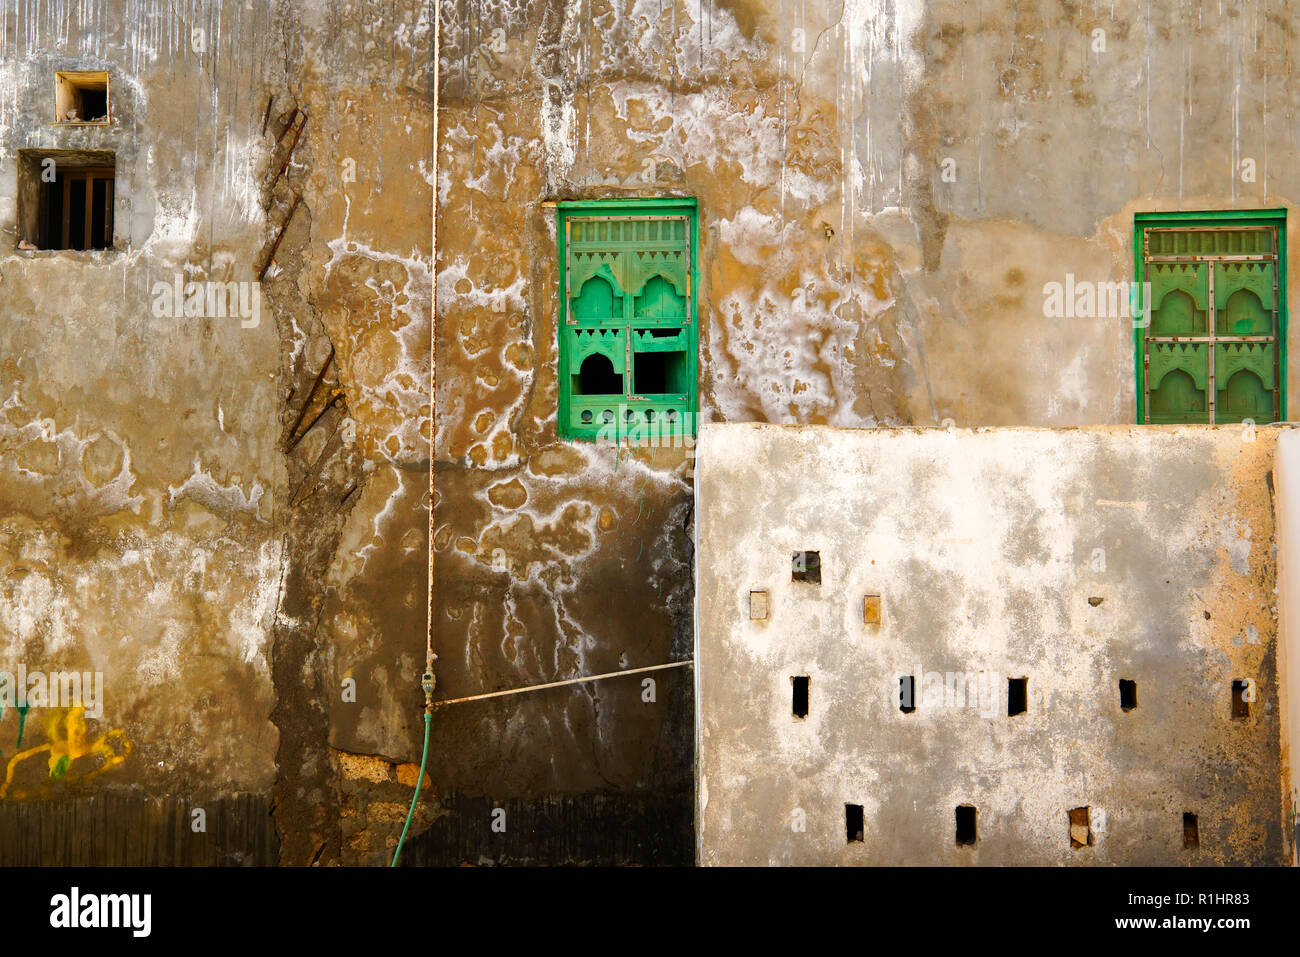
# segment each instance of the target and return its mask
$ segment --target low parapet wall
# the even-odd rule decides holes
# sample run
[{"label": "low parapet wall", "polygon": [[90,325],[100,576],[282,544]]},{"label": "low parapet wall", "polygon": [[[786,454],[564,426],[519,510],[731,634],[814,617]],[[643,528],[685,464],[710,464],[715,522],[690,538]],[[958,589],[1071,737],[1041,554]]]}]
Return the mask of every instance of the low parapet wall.
[{"label": "low parapet wall", "polygon": [[709,864],[1084,864],[1291,863],[1293,851],[1291,793],[1278,670],[1278,563],[1273,472],[1280,440],[1297,441],[1288,427],[1107,427],[1076,429],[866,430],[713,424],[702,429],[697,458],[697,835],[699,860]]}]

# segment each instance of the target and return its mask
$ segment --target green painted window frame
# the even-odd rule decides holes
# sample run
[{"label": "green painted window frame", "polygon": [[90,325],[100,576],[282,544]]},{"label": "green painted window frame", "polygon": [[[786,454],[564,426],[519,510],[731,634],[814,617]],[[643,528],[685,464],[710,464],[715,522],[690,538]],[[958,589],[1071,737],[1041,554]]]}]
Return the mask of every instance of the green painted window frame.
[{"label": "green painted window frame", "polygon": [[[613,423],[619,444],[639,427],[657,437],[657,444],[669,444],[669,436],[695,436],[697,424],[698,380],[698,305],[699,301],[698,202],[691,197],[664,197],[558,201],[557,205],[558,303],[557,340],[559,385],[558,432],[563,439],[594,441],[609,436]],[[645,320],[632,316],[632,297],[624,296],[622,318],[584,319],[571,315],[569,295],[571,244],[569,238],[573,224],[583,220],[668,219],[685,218],[687,225],[688,284],[686,318],[678,320]],[[608,409],[581,409],[593,404],[573,395],[572,375],[576,374],[573,331],[584,327],[624,331],[626,354],[623,395],[606,401]],[[638,396],[633,390],[633,327],[650,325],[666,330],[681,328],[685,335],[685,368],[681,375],[690,388],[672,395]],[[601,421],[601,416],[615,408],[616,423]],[[593,411],[593,422],[585,425],[580,419],[583,411]]]},{"label": "green painted window frame", "polygon": [[[1154,228],[1194,228],[1271,227],[1276,229],[1276,347],[1277,353],[1275,421],[1287,422],[1287,336],[1288,324],[1286,207],[1274,207],[1265,209],[1151,212],[1135,214],[1133,230],[1134,254],[1134,272],[1138,290],[1144,290],[1147,230]],[[1134,327],[1134,354],[1138,424],[1148,424],[1146,380],[1146,365],[1148,323]],[[1144,317],[1149,305],[1144,301],[1142,307]]]}]

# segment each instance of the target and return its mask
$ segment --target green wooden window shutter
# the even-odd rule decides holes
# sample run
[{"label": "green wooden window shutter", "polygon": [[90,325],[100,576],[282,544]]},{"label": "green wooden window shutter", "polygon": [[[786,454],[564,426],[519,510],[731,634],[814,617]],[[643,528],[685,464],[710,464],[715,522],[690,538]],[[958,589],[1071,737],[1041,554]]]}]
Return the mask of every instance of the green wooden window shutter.
[{"label": "green wooden window shutter", "polygon": [[1250,420],[1260,424],[1285,420],[1286,319],[1285,209],[1252,211],[1139,214],[1135,219],[1135,257],[1138,282],[1149,284],[1145,305],[1149,322],[1135,332],[1139,423],[1232,423]]},{"label": "green wooden window shutter", "polygon": [[697,206],[695,199],[647,199],[568,201],[557,204],[557,239],[560,265],[559,298],[559,433],[561,437],[590,440],[604,439],[621,444],[673,444],[675,439],[695,435],[697,392],[698,239]]}]

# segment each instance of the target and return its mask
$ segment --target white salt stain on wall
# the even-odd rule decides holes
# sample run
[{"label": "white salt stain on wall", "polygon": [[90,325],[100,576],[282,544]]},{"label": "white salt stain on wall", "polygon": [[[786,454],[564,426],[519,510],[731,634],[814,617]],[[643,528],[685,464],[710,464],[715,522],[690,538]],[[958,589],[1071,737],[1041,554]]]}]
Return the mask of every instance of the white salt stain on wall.
[{"label": "white salt stain on wall", "polygon": [[247,568],[252,584],[231,611],[226,639],[244,662],[254,664],[259,672],[269,674],[269,662],[265,653],[268,640],[272,633],[280,595],[280,586],[285,568],[281,541],[273,539],[261,543],[255,560]]},{"label": "white salt stain on wall", "polygon": [[[81,504],[103,514],[124,510],[139,511],[144,497],[130,492],[136,481],[128,442],[112,430],[97,430],[81,437],[70,427],[60,429],[53,418],[36,417],[20,425],[12,424],[14,419],[20,419],[28,411],[16,388],[0,406],[0,447],[7,451],[0,459],[0,474],[9,473],[8,480],[40,485],[58,485],[59,495],[68,495],[67,477],[71,477]],[[104,438],[118,447],[122,460],[117,472],[102,484],[96,485],[84,472],[84,459],[87,448]],[[57,463],[54,471],[47,473],[18,465],[24,446],[34,443],[47,443],[58,449]],[[36,493],[48,500],[54,492],[47,490]]]},{"label": "white salt stain on wall", "polygon": [[[428,417],[420,411],[428,404],[429,322],[428,302],[431,279],[430,260],[414,249],[405,255],[376,249],[365,243],[347,238],[346,222],[342,235],[326,243],[331,255],[323,270],[327,280],[336,265],[349,258],[356,257],[375,262],[396,263],[405,271],[406,279],[400,289],[387,280],[381,286],[370,277],[365,284],[393,314],[403,316],[407,320],[400,327],[387,329],[399,346],[398,361],[387,363],[383,377],[376,381],[354,377],[347,385],[353,393],[353,406],[358,407],[358,397],[374,407],[396,411],[396,425],[374,435],[374,447],[380,455],[393,456],[388,439],[397,438],[398,456],[427,455]],[[366,428],[374,428],[374,423],[368,417],[360,420]]]},{"label": "white salt stain on wall", "polygon": [[173,507],[178,499],[188,498],[218,513],[233,511],[257,515],[259,503],[266,490],[258,479],[252,480],[249,491],[245,492],[237,481],[224,486],[216,480],[208,469],[203,468],[197,457],[193,464],[193,471],[181,485],[168,485],[168,503]]},{"label": "white salt stain on wall", "polygon": [[[508,349],[526,341],[522,336],[503,334],[495,326],[505,326],[511,316],[527,315],[526,293],[529,286],[521,273],[507,286],[495,287],[483,283],[481,271],[465,257],[459,256],[439,270],[437,279],[439,304],[454,304],[457,311],[476,318],[492,317],[493,328],[472,327],[475,335],[458,337],[456,347],[469,356],[492,350],[499,361],[490,371],[492,375],[506,375],[515,381],[508,389],[512,397],[504,408],[494,409],[491,426],[475,440],[484,449],[484,468],[514,468],[523,462],[510,425],[527,403],[532,371],[519,369],[506,358]],[[438,382],[438,419],[436,448],[445,449],[449,440],[448,429],[484,411],[485,406],[476,405],[475,386],[462,380],[443,379]],[[509,438],[510,452],[503,456],[496,453],[494,440],[500,435]],[[491,388],[502,391],[499,381]]]}]

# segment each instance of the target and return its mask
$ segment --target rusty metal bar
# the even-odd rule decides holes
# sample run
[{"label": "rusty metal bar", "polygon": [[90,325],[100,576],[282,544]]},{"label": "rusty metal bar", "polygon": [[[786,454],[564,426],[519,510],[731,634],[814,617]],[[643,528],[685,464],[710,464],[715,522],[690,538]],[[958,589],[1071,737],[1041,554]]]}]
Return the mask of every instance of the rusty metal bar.
[{"label": "rusty metal bar", "polygon": [[[315,492],[319,486],[320,473],[319,468],[321,464],[330,453],[334,438],[338,435],[341,423],[336,425],[334,429],[324,443],[320,452],[310,467],[305,470],[303,478],[290,497],[289,504],[291,508],[295,507]],[[317,419],[313,421],[313,425],[327,411],[336,404],[336,400],[328,404]],[[310,431],[311,427],[304,431],[304,436]]]},{"label": "rusty metal bar", "polygon": [[438,249],[437,234],[438,210],[438,185],[440,150],[439,123],[440,87],[440,4],[435,2],[432,6],[433,30],[432,122],[433,138],[432,151],[430,261],[431,287],[429,401],[429,488],[426,656],[426,667],[421,679],[421,686],[425,698],[426,726],[432,711],[432,696],[436,681],[434,672],[435,588],[435,552],[433,546],[435,527],[436,483],[436,429],[437,407],[436,386],[438,293],[437,288]]},{"label": "rusty metal bar", "polygon": [[277,251],[291,221],[301,201],[301,194],[296,194],[294,200],[284,221],[268,254],[266,261],[259,271],[257,279],[261,282],[274,260]]},{"label": "rusty metal bar", "polygon": [[1216,342],[1274,342],[1274,336],[1218,336],[1214,337],[1204,336],[1166,336],[1162,337],[1152,336],[1148,340],[1155,342],[1166,342],[1175,343],[1186,342],[1190,343],[1215,341]]},{"label": "rusty metal bar", "polygon": [[1195,255],[1173,256],[1153,256],[1148,258],[1149,262],[1270,262],[1274,262],[1278,257],[1274,254],[1241,255],[1231,254],[1197,254]]},{"label": "rusty metal bar", "polygon": [[291,444],[285,449],[286,453],[291,452],[325,415],[333,408],[344,408],[344,397],[340,389],[321,409],[318,413],[304,429],[292,439]]},{"label": "rusty metal bar", "polygon": [[296,434],[326,373],[333,361],[335,354],[335,349],[332,342],[329,354],[315,378],[297,418],[289,432],[289,437],[286,441],[286,445]]},{"label": "rusty metal bar", "polygon": [[275,145],[278,146],[287,132],[293,127],[301,110],[296,106],[290,116],[285,126],[277,136]]},{"label": "rusty metal bar", "polygon": [[309,118],[305,112],[298,111],[302,117],[302,121],[298,128],[281,165],[275,176],[267,188],[268,193],[272,191],[287,168]]}]

